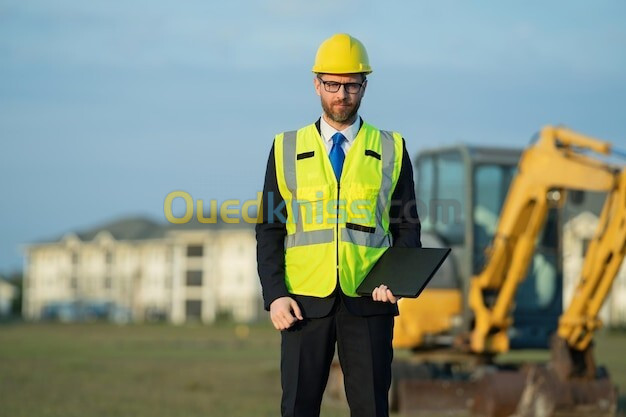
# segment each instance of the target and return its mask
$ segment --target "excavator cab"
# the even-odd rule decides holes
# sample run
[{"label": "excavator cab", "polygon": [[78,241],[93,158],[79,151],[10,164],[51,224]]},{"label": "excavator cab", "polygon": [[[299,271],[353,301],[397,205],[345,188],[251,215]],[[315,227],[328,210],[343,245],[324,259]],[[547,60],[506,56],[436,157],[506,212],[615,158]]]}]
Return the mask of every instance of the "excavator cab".
[{"label": "excavator cab", "polygon": [[[415,159],[416,193],[418,211],[422,226],[422,244],[429,247],[452,247],[452,255],[433,279],[419,299],[403,299],[400,303],[400,316],[396,320],[394,347],[417,349],[453,345],[458,335],[471,331],[474,316],[467,302],[470,278],[483,269],[489,246],[493,240],[501,210],[511,182],[515,175],[522,150],[459,144],[454,146],[425,150],[419,153]],[[513,313],[514,321],[509,334],[511,348],[548,348],[549,336],[555,332],[562,309],[562,274],[558,228],[559,215],[556,207],[550,210],[545,226],[535,250],[531,266],[516,295]],[[484,294],[487,300],[496,294]],[[414,317],[428,317],[425,321]]]}]

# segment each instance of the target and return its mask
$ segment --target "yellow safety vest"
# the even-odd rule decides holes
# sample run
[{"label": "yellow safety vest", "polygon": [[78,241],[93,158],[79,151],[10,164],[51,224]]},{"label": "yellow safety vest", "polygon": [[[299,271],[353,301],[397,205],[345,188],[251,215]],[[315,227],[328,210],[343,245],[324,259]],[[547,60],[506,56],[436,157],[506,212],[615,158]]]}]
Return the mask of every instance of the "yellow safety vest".
[{"label": "yellow safety vest", "polygon": [[294,294],[324,297],[334,292],[338,276],[341,289],[348,296],[357,297],[356,289],[381,255],[391,246],[391,235],[389,231],[389,213],[390,201],[401,170],[403,148],[401,135],[395,132],[382,131],[364,122],[346,155],[339,184],[336,179],[326,148],[314,123],[298,130],[278,134],[274,140],[276,174],[280,193],[286,204],[285,275],[287,289]]}]

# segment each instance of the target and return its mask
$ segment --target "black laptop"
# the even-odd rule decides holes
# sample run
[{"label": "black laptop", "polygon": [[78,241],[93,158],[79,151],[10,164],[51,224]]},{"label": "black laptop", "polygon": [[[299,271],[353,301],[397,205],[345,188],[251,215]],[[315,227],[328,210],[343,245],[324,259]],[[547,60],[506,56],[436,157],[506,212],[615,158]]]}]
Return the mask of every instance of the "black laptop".
[{"label": "black laptop", "polygon": [[422,292],[451,251],[451,248],[419,248],[391,247],[383,254],[357,289],[358,295],[371,295],[373,289],[384,283],[396,296],[415,298]]}]

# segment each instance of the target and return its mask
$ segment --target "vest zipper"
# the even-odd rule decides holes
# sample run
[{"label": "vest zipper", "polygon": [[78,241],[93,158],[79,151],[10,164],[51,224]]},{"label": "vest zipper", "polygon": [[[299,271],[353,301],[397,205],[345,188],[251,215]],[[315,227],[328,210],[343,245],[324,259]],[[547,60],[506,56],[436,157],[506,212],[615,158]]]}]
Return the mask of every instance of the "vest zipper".
[{"label": "vest zipper", "polygon": [[337,203],[336,210],[337,214],[336,223],[336,231],[337,235],[336,242],[336,266],[337,280],[337,284],[336,284],[340,291],[342,291],[340,286],[339,257],[339,242],[340,238],[339,233],[339,213],[338,209],[340,193],[340,184],[338,179],[337,183],[338,187],[337,188],[337,200],[336,205]]}]

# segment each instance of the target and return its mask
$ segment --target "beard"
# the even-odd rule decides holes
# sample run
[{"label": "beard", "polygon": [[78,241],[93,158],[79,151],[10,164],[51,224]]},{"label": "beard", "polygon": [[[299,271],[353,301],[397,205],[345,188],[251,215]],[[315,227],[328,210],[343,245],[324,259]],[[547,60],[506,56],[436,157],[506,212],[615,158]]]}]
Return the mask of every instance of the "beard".
[{"label": "beard", "polygon": [[352,106],[340,108],[335,110],[333,108],[333,104],[349,104],[349,101],[342,100],[333,102],[330,105],[321,100],[321,104],[324,112],[327,117],[333,121],[339,123],[344,123],[353,119],[357,113],[360,106],[361,99],[358,99]]}]

